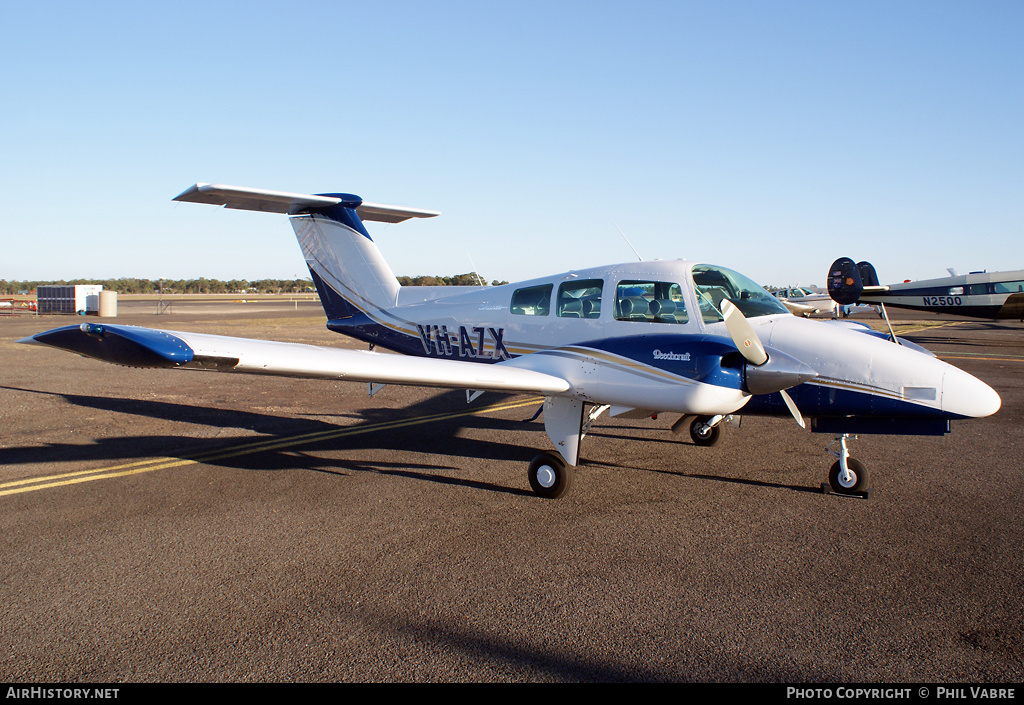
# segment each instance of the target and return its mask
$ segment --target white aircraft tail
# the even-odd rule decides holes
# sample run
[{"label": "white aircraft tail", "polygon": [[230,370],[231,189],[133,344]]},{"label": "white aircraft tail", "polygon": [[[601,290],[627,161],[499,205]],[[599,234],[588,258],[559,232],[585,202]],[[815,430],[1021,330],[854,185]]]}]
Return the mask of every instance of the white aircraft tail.
[{"label": "white aircraft tail", "polygon": [[389,308],[396,304],[400,286],[394,274],[363,225],[363,220],[397,223],[410,218],[435,217],[438,212],[363,202],[360,197],[349,194],[302,194],[197,183],[173,200],[221,205],[229,208],[288,214],[328,319],[348,318],[369,310]]}]

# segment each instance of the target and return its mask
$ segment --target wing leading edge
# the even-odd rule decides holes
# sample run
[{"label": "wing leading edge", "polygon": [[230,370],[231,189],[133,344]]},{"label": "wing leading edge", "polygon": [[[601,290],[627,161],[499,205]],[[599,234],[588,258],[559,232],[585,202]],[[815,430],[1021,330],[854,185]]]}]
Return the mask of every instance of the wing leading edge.
[{"label": "wing leading edge", "polygon": [[490,364],[411,357],[367,351],[320,347],[312,345],[153,329],[132,326],[86,323],[51,330],[17,341],[21,343],[43,344],[124,366],[202,369],[239,373],[478,390],[559,394],[571,390],[569,382],[560,377],[500,363]]}]

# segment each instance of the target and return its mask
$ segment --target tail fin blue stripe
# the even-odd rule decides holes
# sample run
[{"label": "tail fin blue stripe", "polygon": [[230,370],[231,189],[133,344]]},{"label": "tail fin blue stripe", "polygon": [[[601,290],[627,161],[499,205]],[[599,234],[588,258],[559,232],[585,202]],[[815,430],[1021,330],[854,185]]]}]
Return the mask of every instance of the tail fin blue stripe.
[{"label": "tail fin blue stripe", "polygon": [[311,275],[322,305],[329,320],[349,318],[355,316],[361,312],[330,286],[310,267]]},{"label": "tail fin blue stripe", "polygon": [[321,196],[341,198],[341,203],[325,208],[310,209],[309,212],[319,214],[336,221],[358,232],[371,241],[373,241],[358,215],[355,209],[359,207],[363,202],[360,197],[352,194],[333,193],[329,194],[315,194]]}]

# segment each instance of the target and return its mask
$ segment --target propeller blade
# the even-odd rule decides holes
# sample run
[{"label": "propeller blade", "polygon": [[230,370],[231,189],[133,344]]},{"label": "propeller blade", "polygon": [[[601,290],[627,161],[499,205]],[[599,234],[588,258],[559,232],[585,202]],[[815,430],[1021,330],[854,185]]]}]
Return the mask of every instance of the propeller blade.
[{"label": "propeller blade", "polygon": [[726,299],[722,301],[721,309],[727,329],[737,349],[749,363],[744,370],[745,385],[751,394],[767,394],[779,391],[787,407],[801,428],[806,428],[805,423],[795,403],[785,390],[818,376],[817,372],[804,363],[784,353],[773,350],[772,362],[768,365],[769,356],[755,331],[739,309],[730,301]]},{"label": "propeller blade", "polygon": [[762,365],[768,360],[768,356],[755,331],[737,307],[727,299],[723,299],[721,307],[726,327],[738,351],[752,364],[756,366]]},{"label": "propeller blade", "polygon": [[787,407],[801,428],[806,428],[805,423],[794,401],[788,393],[784,390],[780,390],[780,393]]}]

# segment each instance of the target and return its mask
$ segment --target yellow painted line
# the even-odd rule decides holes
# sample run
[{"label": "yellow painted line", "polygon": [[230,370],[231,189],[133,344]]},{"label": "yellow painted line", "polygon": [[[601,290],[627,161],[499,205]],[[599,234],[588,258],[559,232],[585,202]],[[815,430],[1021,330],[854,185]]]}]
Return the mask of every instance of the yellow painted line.
[{"label": "yellow painted line", "polygon": [[1024,357],[1014,356],[996,357],[977,355],[957,354],[959,355],[948,355],[941,353],[936,353],[941,359],[952,360],[950,359],[969,360],[998,361],[1005,362],[1024,362]]},{"label": "yellow painted line", "polygon": [[[897,336],[902,334],[918,332],[944,327],[961,325],[965,321],[948,321],[946,322],[932,322],[910,323],[894,323],[892,327]],[[888,329],[883,326],[876,330],[887,333]]]},{"label": "yellow painted line", "polygon": [[432,422],[501,411],[540,404],[544,398],[534,397],[529,399],[495,404],[475,409],[456,412],[448,412],[359,426],[307,433],[289,437],[265,439],[207,453],[188,458],[156,458],[124,464],[74,472],[0,483],[0,496],[10,495],[77,484],[96,480],[117,478],[188,465],[193,465],[272,450],[277,450],[348,436],[370,433],[382,430],[402,428]]}]

